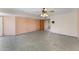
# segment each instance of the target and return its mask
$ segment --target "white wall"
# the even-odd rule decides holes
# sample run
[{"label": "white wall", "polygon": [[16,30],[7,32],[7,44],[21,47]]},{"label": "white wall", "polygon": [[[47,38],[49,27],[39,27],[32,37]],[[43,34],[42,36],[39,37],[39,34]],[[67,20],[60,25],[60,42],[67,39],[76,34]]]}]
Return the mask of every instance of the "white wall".
[{"label": "white wall", "polygon": [[0,15],[0,36],[2,36],[3,32],[3,28],[2,25],[3,27],[2,21],[2,17]]},{"label": "white wall", "polygon": [[11,16],[4,16],[4,35],[15,35],[15,17]]},{"label": "white wall", "polygon": [[45,31],[48,31],[48,21],[46,20],[44,24],[46,25],[44,27]]},{"label": "white wall", "polygon": [[79,39],[79,9],[77,9],[77,27],[78,37]]},{"label": "white wall", "polygon": [[72,11],[74,12],[70,12],[56,15],[50,16],[51,21],[54,20],[55,22],[55,24],[52,24],[51,22],[51,29],[48,31],[52,32],[66,35],[73,36],[77,37],[77,18],[76,11]]}]

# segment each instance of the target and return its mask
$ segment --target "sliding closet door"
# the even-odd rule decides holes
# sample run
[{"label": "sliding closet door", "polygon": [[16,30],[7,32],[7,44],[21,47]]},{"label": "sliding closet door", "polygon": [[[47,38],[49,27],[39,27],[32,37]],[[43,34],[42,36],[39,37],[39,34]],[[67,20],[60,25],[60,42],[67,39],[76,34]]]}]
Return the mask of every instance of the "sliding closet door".
[{"label": "sliding closet door", "polygon": [[4,35],[15,35],[15,17],[13,16],[4,16]]},{"label": "sliding closet door", "polygon": [[3,27],[2,21],[2,17],[0,17],[0,36],[4,35],[3,34],[3,28],[2,25]]}]

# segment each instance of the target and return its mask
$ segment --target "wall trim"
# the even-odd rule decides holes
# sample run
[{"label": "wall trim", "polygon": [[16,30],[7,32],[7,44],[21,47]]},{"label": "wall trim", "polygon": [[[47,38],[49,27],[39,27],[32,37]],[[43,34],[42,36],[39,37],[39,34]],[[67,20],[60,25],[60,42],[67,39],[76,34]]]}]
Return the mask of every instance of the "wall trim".
[{"label": "wall trim", "polygon": [[69,36],[78,38],[78,34],[77,36],[74,36],[66,34],[55,32],[49,30],[49,32],[59,34]]}]

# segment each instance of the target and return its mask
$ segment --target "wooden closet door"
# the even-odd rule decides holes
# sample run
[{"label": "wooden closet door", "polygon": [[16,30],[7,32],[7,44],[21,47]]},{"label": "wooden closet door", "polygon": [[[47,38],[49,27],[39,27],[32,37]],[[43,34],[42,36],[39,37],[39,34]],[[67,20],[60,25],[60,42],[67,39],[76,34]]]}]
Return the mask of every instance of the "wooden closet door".
[{"label": "wooden closet door", "polygon": [[40,20],[40,31],[44,31],[44,20]]}]

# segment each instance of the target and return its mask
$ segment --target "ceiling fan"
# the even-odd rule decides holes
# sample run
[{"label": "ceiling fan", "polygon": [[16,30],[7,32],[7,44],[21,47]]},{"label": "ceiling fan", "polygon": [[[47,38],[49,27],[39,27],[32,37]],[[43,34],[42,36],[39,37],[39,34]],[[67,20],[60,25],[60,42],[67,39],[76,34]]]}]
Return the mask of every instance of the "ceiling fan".
[{"label": "ceiling fan", "polygon": [[50,11],[49,12],[47,8],[42,8],[41,15],[40,16],[44,17],[48,17],[50,15],[47,13],[52,12],[56,12],[52,10]]}]

